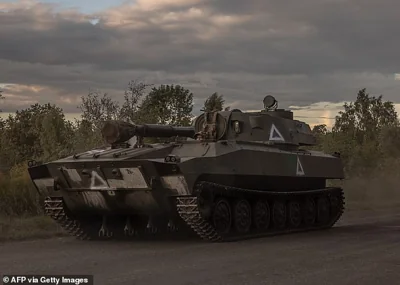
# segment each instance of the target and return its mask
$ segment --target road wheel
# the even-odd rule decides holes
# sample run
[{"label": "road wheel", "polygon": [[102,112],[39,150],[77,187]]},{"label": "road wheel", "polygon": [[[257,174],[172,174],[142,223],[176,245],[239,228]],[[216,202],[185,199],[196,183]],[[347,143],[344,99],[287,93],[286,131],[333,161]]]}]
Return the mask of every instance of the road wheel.
[{"label": "road wheel", "polygon": [[249,232],[251,225],[251,206],[247,200],[243,199],[236,202],[234,208],[234,222],[236,231],[240,233],[245,233]]},{"label": "road wheel", "polygon": [[256,229],[261,230],[265,230],[269,228],[271,216],[270,212],[270,208],[268,202],[266,201],[258,201],[254,204],[253,209],[253,222]]},{"label": "road wheel", "polygon": [[304,222],[306,226],[311,226],[315,223],[316,219],[317,212],[316,209],[316,205],[313,199],[312,198],[308,198],[304,201],[303,206],[303,212]]},{"label": "road wheel", "polygon": [[218,232],[222,234],[227,234],[230,232],[232,221],[231,208],[229,203],[226,199],[222,198],[221,198],[216,201],[216,202],[213,213],[213,223],[216,230]]},{"label": "road wheel", "polygon": [[292,228],[296,228],[300,226],[302,218],[301,208],[299,202],[297,201],[290,201],[288,206],[289,218],[289,223]]},{"label": "road wheel", "polygon": [[286,225],[286,218],[287,216],[285,203],[280,201],[275,201],[273,205],[273,220],[275,228],[280,229],[284,229]]}]

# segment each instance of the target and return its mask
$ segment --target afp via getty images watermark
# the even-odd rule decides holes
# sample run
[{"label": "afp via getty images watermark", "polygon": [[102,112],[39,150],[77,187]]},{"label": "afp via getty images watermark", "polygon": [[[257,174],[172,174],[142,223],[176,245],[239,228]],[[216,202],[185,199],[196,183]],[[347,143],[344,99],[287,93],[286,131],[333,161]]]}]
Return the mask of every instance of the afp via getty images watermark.
[{"label": "afp via getty images watermark", "polygon": [[3,285],[10,284],[35,284],[62,285],[66,284],[81,285],[94,285],[94,280],[93,275],[3,275],[2,278]]}]

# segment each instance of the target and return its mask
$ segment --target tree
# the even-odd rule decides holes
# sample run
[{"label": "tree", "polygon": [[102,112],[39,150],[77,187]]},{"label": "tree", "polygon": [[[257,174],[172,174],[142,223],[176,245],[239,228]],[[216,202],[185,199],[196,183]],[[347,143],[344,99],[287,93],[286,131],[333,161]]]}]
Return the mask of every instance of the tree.
[{"label": "tree", "polygon": [[73,148],[75,153],[80,153],[99,146],[103,144],[104,142],[102,138],[101,134],[98,130],[94,130],[92,123],[88,121],[83,119],[84,120],[76,120],[75,125],[73,143],[74,144]]},{"label": "tree", "polygon": [[355,102],[347,103],[344,104],[344,111],[340,111],[338,116],[336,116],[333,132],[343,132],[347,133],[360,143],[366,140],[373,140],[377,139],[379,132],[383,126],[398,126],[398,116],[393,103],[389,101],[383,102],[381,94],[378,98],[374,97],[370,97],[365,88],[359,91]]},{"label": "tree", "polygon": [[382,153],[379,148],[382,129],[387,128],[396,127],[399,123],[396,111],[393,103],[389,101],[383,102],[382,95],[378,97],[370,97],[365,88],[358,91],[357,98],[354,102],[344,104],[344,111],[339,112],[332,130],[333,139],[337,148],[342,155],[348,171],[354,172],[355,169],[373,169],[382,157]]},{"label": "tree", "polygon": [[120,111],[120,119],[132,122],[132,123],[136,122],[139,118],[138,117],[138,113],[140,105],[140,100],[144,96],[144,92],[148,86],[152,86],[152,84],[147,84],[139,82],[133,80],[128,83],[128,88],[124,94],[124,102]]},{"label": "tree", "polygon": [[82,103],[78,107],[82,112],[81,118],[86,121],[91,123],[97,130],[101,129],[102,125],[106,120],[110,120],[119,119],[120,111],[119,103],[115,101],[106,93],[105,92],[101,98],[98,91],[94,91],[90,90],[88,96],[81,96]]},{"label": "tree", "polygon": [[328,131],[327,128],[326,124],[322,124],[318,125],[315,125],[312,130],[312,132],[316,135],[323,135],[327,134]]},{"label": "tree", "polygon": [[39,160],[46,159],[53,159],[62,156],[71,152],[72,148],[72,125],[66,121],[62,109],[50,104],[41,105],[35,104],[29,108],[22,110],[16,112],[15,116],[9,116],[4,125],[0,143],[0,152],[3,160],[8,164],[12,165],[20,163],[30,159],[35,159]]},{"label": "tree", "polygon": [[380,133],[379,142],[379,149],[385,158],[399,158],[400,156],[400,127],[398,126],[392,127],[394,126],[385,126]]},{"label": "tree", "polygon": [[223,99],[223,95],[218,95],[218,93],[216,92],[211,95],[205,100],[203,109],[205,112],[218,111],[222,111],[223,109],[224,104],[225,100]]},{"label": "tree", "polygon": [[66,120],[64,114],[60,108],[54,106],[45,113],[39,116],[36,121],[37,126],[39,133],[39,139],[36,143],[40,143],[41,149],[41,160],[48,161],[58,159],[72,154],[74,145],[74,129],[72,123]]},{"label": "tree", "polygon": [[188,90],[179,85],[162,85],[157,88],[153,87],[149,94],[144,99],[139,110],[138,119],[143,123],[149,123],[166,124],[180,126],[189,126],[191,122],[193,106],[193,94]]}]

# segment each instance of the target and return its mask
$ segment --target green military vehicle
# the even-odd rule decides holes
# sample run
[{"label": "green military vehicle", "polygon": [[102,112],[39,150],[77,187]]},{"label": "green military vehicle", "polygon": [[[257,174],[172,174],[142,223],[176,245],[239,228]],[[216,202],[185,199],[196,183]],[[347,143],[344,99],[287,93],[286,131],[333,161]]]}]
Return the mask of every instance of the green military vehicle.
[{"label": "green military vehicle", "polygon": [[[327,229],[336,223],[344,211],[344,194],[341,188],[327,186],[327,179],[343,179],[345,175],[339,153],[329,154],[305,149],[301,147],[316,145],[316,140],[308,124],[294,119],[292,111],[277,109],[277,102],[273,96],[265,96],[264,109],[259,112],[243,112],[239,110],[204,112],[195,119],[192,127],[176,127],[164,125],[134,125],[126,122],[110,121],[105,123],[102,133],[108,146],[39,165],[31,160],[29,171],[32,180],[41,194],[46,196],[45,207],[47,213],[73,235],[81,239],[102,239],[187,230],[208,241],[228,241],[283,233]],[[167,142],[147,144],[143,141],[146,137],[169,138]],[[137,142],[131,143],[133,137]]]}]

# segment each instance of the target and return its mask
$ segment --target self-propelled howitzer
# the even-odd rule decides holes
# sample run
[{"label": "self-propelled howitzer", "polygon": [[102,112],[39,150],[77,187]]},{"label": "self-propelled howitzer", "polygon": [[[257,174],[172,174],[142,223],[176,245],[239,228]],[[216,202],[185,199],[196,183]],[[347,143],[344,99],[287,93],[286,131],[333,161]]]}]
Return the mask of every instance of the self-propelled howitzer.
[{"label": "self-propelled howitzer", "polygon": [[[103,129],[103,137],[111,146],[78,154],[42,165],[29,167],[29,173],[38,190],[47,196],[45,203],[47,213],[74,235],[83,238],[107,238],[119,236],[146,235],[149,231],[188,230],[208,241],[223,241],[264,235],[331,228],[341,216],[344,209],[343,189],[326,185],[328,179],[343,179],[344,175],[340,157],[337,153],[329,154],[308,149],[317,143],[309,125],[304,122],[293,119],[293,112],[277,109],[277,101],[271,96],[264,97],[264,109],[259,112],[243,112],[239,110],[205,112],[195,119],[192,127],[175,127],[156,125],[137,126],[123,122],[108,122]],[[177,140],[163,143],[145,144],[139,138],[134,146],[126,142],[132,135],[140,137],[186,137],[194,140]]]}]

